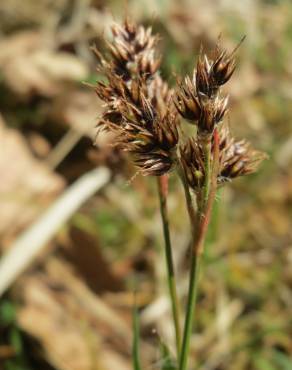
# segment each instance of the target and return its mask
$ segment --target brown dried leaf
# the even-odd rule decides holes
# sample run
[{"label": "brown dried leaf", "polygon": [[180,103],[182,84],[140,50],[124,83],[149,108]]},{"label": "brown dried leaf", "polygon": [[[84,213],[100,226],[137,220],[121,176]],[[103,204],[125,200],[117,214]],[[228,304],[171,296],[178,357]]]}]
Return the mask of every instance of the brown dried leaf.
[{"label": "brown dried leaf", "polygon": [[[31,335],[40,341],[47,357],[51,363],[59,369],[66,370],[84,370],[92,368],[92,361],[90,352],[86,338],[86,333],[81,321],[80,323],[64,310],[62,302],[58,302],[44,281],[40,279],[31,278],[26,281],[26,286],[24,291],[25,305],[20,311],[19,316],[19,323],[22,328]],[[97,343],[95,343],[97,353],[99,352]]]},{"label": "brown dried leaf", "polygon": [[86,78],[88,74],[88,69],[85,63],[72,54],[63,52],[53,51],[51,45],[51,40],[47,39],[45,36],[38,32],[28,31],[30,32],[22,32],[6,38],[0,42],[0,67],[5,81],[10,88],[16,93],[24,97],[29,96],[35,92],[45,96],[53,96],[62,90],[65,82],[69,82],[80,81]]},{"label": "brown dried leaf", "polygon": [[[53,173],[43,164],[34,158],[28,148],[26,141],[17,130],[13,129],[7,128],[3,120],[0,115],[0,169],[1,173],[0,192],[1,207],[0,210],[0,233],[4,234],[8,232],[19,228],[33,219],[40,209],[42,209],[55,195],[61,191],[64,186],[64,182],[61,177]],[[33,203],[32,199],[36,200],[37,196],[39,203]],[[42,200],[38,199],[41,195]]]},{"label": "brown dried leaf", "polygon": [[33,273],[22,280],[18,286],[20,296],[23,300],[23,305],[18,314],[18,319],[20,327],[40,342],[46,357],[52,365],[61,370],[89,370],[94,369],[111,370],[114,362],[117,369],[130,370],[131,366],[130,354],[131,336],[131,331],[130,327],[117,312],[103,302],[99,297],[94,295],[74,273],[68,264],[52,257],[46,263],[46,270],[43,274]]},{"label": "brown dried leaf", "polygon": [[122,290],[124,284],[117,274],[114,274],[112,267],[105,258],[98,245],[96,238],[92,236],[80,229],[72,227],[70,231],[69,239],[64,247],[65,254],[76,269],[82,276],[92,290],[93,291],[100,294],[100,293],[108,291],[114,292]]},{"label": "brown dried leaf", "polygon": [[71,127],[76,131],[83,135],[87,135],[93,138],[96,134],[96,122],[100,109],[96,102],[96,98],[94,93],[89,91],[76,90],[63,94],[57,97],[54,102],[51,111],[51,117],[58,122],[62,122]]}]

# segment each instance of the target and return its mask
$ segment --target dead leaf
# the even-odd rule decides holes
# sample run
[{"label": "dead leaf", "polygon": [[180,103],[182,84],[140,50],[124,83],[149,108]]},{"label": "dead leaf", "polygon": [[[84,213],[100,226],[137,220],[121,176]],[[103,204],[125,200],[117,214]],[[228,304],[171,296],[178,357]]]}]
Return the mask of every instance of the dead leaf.
[{"label": "dead leaf", "polygon": [[1,116],[0,117],[0,169],[1,173],[0,192],[1,207],[0,210],[0,233],[5,235],[20,228],[34,218],[42,208],[46,205],[61,191],[64,186],[64,182],[62,178],[54,173],[42,163],[33,157],[23,136],[15,129],[7,128]]},{"label": "dead leaf", "polygon": [[118,291],[122,290],[123,284],[122,280],[115,275],[110,266],[101,252],[97,243],[96,238],[91,236],[78,228],[72,228],[70,231],[70,239],[64,249],[65,254],[76,269],[86,281],[88,285],[94,292],[99,293],[106,291]]},{"label": "dead leaf", "polygon": [[[18,313],[18,319],[20,327],[40,342],[46,357],[52,365],[61,370],[90,370],[94,368],[101,370],[111,370],[114,363],[116,369],[131,370],[131,327],[116,310],[105,304],[99,297],[94,295],[74,273],[69,265],[64,261],[51,257],[46,263],[44,273],[33,272],[21,280],[16,288],[19,297],[23,300],[23,304]],[[147,354],[147,344],[145,348]]]},{"label": "dead leaf", "polygon": [[62,91],[65,82],[79,82],[86,78],[88,74],[88,68],[85,63],[72,54],[64,52],[56,51],[53,48],[52,40],[48,38],[45,33],[34,31],[27,31],[18,33],[4,39],[0,42],[0,67],[6,84],[16,93],[23,97],[28,97],[36,93],[48,97],[53,96]]},{"label": "dead leaf", "polygon": [[50,114],[51,118],[58,122],[63,123],[71,127],[82,135],[86,135],[92,138],[94,138],[96,134],[96,123],[102,107],[98,103],[94,91],[84,91],[75,89],[74,90],[56,97],[53,102]]},{"label": "dead leaf", "polygon": [[[82,327],[82,321],[80,323],[64,310],[62,302],[58,302],[43,279],[31,279],[26,281],[26,286],[24,291],[25,305],[20,311],[19,316],[19,323],[24,330],[40,341],[50,362],[59,369],[66,370],[86,370],[92,368],[92,361],[86,338],[85,328]],[[98,347],[96,342],[96,354],[98,351]]]}]

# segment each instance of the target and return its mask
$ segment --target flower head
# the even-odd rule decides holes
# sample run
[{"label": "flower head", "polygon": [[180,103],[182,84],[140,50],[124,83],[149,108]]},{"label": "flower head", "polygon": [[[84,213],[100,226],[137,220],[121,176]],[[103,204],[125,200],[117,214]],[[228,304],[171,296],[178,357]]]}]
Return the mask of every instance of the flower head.
[{"label": "flower head", "polygon": [[172,102],[172,92],[158,74],[157,70],[161,60],[156,57],[155,48],[157,38],[151,34],[151,29],[135,25],[126,20],[122,26],[114,25],[112,28],[113,40],[107,43],[111,58],[107,60],[97,52],[100,62],[100,68],[107,78],[107,82],[99,82],[96,86],[96,92],[100,99],[104,102],[105,110],[100,119],[98,125],[99,129],[113,132],[116,136],[115,144],[130,154],[135,164],[144,175],[160,175],[169,171],[175,162],[175,149],[178,142],[178,117]]}]

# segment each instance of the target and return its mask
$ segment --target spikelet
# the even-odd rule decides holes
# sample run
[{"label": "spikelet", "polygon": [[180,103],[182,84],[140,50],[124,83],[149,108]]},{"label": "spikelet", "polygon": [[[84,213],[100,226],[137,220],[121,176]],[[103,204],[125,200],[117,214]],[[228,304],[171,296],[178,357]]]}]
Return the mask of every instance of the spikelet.
[{"label": "spikelet", "polygon": [[218,178],[218,184],[221,184],[227,181],[229,181],[240,176],[248,175],[256,172],[259,166],[264,159],[268,159],[266,153],[253,149],[250,143],[244,139],[238,140],[231,136],[229,128],[227,125],[223,125],[220,134],[220,143],[219,147],[220,153],[220,164]]},{"label": "spikelet", "polygon": [[[240,176],[251,174],[257,171],[259,166],[263,160],[267,158],[267,154],[252,148],[250,143],[245,140],[236,140],[231,134],[228,125],[223,124],[220,131],[219,152],[219,168],[217,176],[217,184],[221,185],[234,179]],[[181,162],[189,185],[193,190],[198,191],[200,190],[205,182],[204,152],[201,143],[195,138],[189,138],[186,143],[180,146],[180,152]],[[211,159],[213,159],[214,149],[212,142]]]},{"label": "spikelet", "polygon": [[[95,50],[99,63],[99,71],[106,77],[105,81],[96,83],[96,93],[103,102],[105,109],[98,123],[98,130],[110,131],[115,134],[115,145],[130,154],[134,163],[143,175],[159,176],[171,170],[179,160],[189,184],[194,190],[199,191],[205,183],[205,161],[203,148],[207,145],[212,147],[213,133],[216,127],[220,139],[218,176],[216,181],[220,184],[237,177],[255,172],[266,155],[255,150],[244,140],[236,141],[231,135],[228,127],[223,123],[228,107],[228,98],[223,95],[222,86],[228,82],[234,73],[236,65],[234,55],[237,47],[230,53],[216,45],[212,59],[201,51],[192,77],[187,76],[178,86],[174,93],[162,79],[159,74],[160,58],[156,52],[158,38],[152,34],[152,30],[133,23],[126,19],[122,25],[115,24],[112,28],[112,40],[107,42],[108,53],[105,57]],[[197,127],[197,136],[184,140],[185,144],[179,146],[179,115]],[[211,163],[213,159],[213,148],[211,154]]]},{"label": "spikelet", "polygon": [[200,53],[196,67],[193,73],[192,80],[188,75],[185,79],[184,82],[180,84],[174,100],[176,108],[180,115],[189,122],[197,125],[199,135],[211,137],[215,127],[222,121],[227,111],[228,97],[222,97],[220,89],[222,85],[226,83],[231,77],[235,68],[234,58],[225,51],[221,51],[217,45],[214,55],[214,60],[209,59],[206,54]]},{"label": "spikelet", "polygon": [[113,40],[107,44],[110,55],[108,60],[97,52],[100,63],[100,69],[107,78],[107,82],[99,82],[96,86],[96,92],[99,98],[104,102],[105,110],[98,123],[98,129],[113,132],[116,136],[115,144],[130,154],[143,175],[151,175],[158,176],[170,171],[175,161],[175,149],[178,142],[178,117],[172,102],[172,92],[158,74],[158,68],[161,60],[156,56],[155,47],[157,43],[157,37],[153,36],[150,28],[146,29],[142,26],[138,26],[126,20],[122,26],[116,25],[112,27]]},{"label": "spikelet", "polygon": [[[192,138],[188,139],[184,145],[180,145],[180,160],[190,187],[197,191],[202,187],[205,182],[204,151],[203,147],[209,143],[212,147],[213,135],[214,130],[216,127],[219,137],[219,164],[217,180],[219,184],[237,177],[255,172],[262,161],[267,156],[263,153],[252,149],[251,145],[244,140],[236,141],[231,135],[228,126],[223,123],[224,118],[228,109],[228,97],[224,97],[220,88],[230,80],[235,70],[236,65],[234,56],[235,52],[240,44],[230,53],[223,49],[217,43],[212,59],[201,51],[192,78],[188,76],[179,85],[174,98],[174,103],[177,110],[180,115],[189,122],[197,126],[197,136]],[[211,151],[211,164],[213,160],[213,148]]]}]

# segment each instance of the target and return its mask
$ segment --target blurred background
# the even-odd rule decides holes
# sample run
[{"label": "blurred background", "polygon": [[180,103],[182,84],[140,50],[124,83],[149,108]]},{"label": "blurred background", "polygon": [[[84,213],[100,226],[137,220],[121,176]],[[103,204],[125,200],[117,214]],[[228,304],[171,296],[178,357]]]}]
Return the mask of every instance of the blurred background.
[{"label": "blurred background", "polygon": [[[155,178],[133,177],[135,171],[124,156],[110,147],[108,138],[100,135],[94,148],[95,125],[102,108],[93,90],[84,83],[91,84],[101,78],[96,71],[96,60],[89,47],[104,48],[103,36],[107,37],[113,20],[120,21],[127,10],[134,20],[153,27],[161,36],[159,47],[163,57],[161,75],[173,85],[176,74],[191,73],[201,45],[209,51],[221,33],[224,46],[231,50],[245,34],[246,39],[238,52],[238,67],[226,90],[231,95],[229,119],[234,135],[247,137],[257,148],[268,152],[270,159],[263,164],[258,174],[237,180],[219,191],[207,243],[205,263],[198,300],[197,322],[193,337],[190,369],[211,370],[292,370],[292,123],[292,2],[288,0],[179,0],[144,0],[123,2],[118,0],[1,0],[0,5],[0,200],[1,256],[16,251],[5,263],[0,259],[0,335],[0,369],[8,370],[131,370],[131,358],[133,290],[140,311],[141,347],[144,369],[173,369],[166,347],[173,348],[173,335],[167,290]],[[187,289],[187,248],[189,240],[189,227],[180,184],[171,176],[169,206],[180,299],[184,300]]]}]

